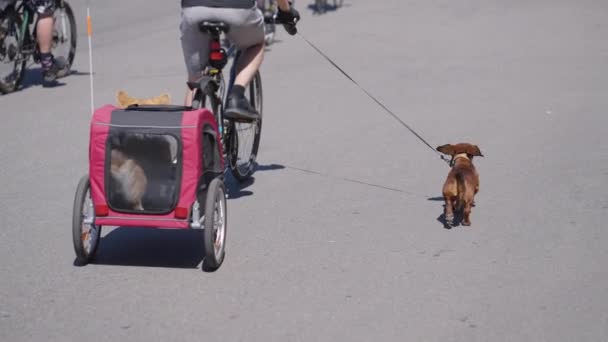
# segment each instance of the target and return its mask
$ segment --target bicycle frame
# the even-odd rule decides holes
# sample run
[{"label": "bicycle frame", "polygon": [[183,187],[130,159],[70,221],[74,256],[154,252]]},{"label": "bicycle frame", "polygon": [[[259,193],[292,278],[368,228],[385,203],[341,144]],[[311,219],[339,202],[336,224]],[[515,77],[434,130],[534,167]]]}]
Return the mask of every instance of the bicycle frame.
[{"label": "bicycle frame", "polygon": [[[38,21],[38,15],[26,7],[23,1],[15,3],[14,9],[15,13],[21,17],[22,21],[19,31],[18,42],[19,51],[18,49],[18,60],[20,61],[27,60],[31,55],[35,55],[37,49],[36,42],[36,28]],[[30,29],[30,24],[34,24],[32,29]]]},{"label": "bicycle frame", "polygon": [[[226,139],[228,135],[224,123],[224,109],[225,95],[229,93],[234,81],[236,72],[236,61],[239,57],[239,53],[233,45],[229,46],[226,50],[221,44],[221,34],[219,31],[211,33],[210,42],[210,53],[209,62],[203,71],[203,77],[199,83],[200,88],[212,101],[211,105],[218,124],[218,129],[225,147],[226,147]],[[222,74],[224,68],[231,57],[233,58],[233,63],[231,67],[228,85],[225,84]],[[217,94],[224,86],[223,97]]]},{"label": "bicycle frame", "polygon": [[[236,77],[236,66],[240,53],[236,46],[225,40],[226,44],[221,43],[226,28],[223,23],[201,22],[200,27],[209,37],[209,56],[199,80],[195,82],[188,82],[188,86],[193,92],[192,108],[206,107],[212,111],[216,119],[227,167],[229,167],[235,177],[241,181],[245,180],[253,174],[255,159],[259,143],[259,135],[261,124],[261,118],[250,125],[243,127],[243,123],[225,118],[225,103]],[[261,114],[261,99],[256,98],[261,92],[261,79],[259,73],[256,73],[255,78],[249,88],[251,105],[258,106]],[[223,73],[229,59],[233,60],[230,71],[229,79],[226,83]],[[246,156],[242,158],[241,152],[241,146],[245,146]],[[246,138],[242,141],[246,143],[241,145],[240,137],[245,134]],[[251,130],[251,136],[244,132]]]}]

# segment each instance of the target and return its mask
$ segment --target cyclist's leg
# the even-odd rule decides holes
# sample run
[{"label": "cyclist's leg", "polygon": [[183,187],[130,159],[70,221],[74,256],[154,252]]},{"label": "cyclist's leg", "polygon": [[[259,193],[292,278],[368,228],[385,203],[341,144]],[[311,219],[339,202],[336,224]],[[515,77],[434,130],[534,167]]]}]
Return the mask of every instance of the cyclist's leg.
[{"label": "cyclist's leg", "polygon": [[233,86],[231,87],[226,106],[226,117],[240,119],[257,119],[259,115],[246,99],[244,95],[245,87],[247,87],[256,74],[263,61],[264,53],[264,42],[263,15],[255,7],[250,10],[244,9],[233,10],[231,14],[232,18],[228,22],[232,22],[228,37],[236,46],[241,52],[236,65],[236,75]]},{"label": "cyclist's leg", "polygon": [[264,44],[257,44],[241,51],[236,67],[236,77],[234,81],[234,85],[238,85],[244,87],[248,85],[255,76],[261,65],[263,61],[264,55]]},{"label": "cyclist's leg", "polygon": [[228,38],[241,52],[237,63],[235,85],[247,86],[252,79],[263,62],[264,50],[264,32],[263,27],[264,19],[260,12],[255,10],[249,10],[239,9],[234,11],[235,18],[232,20],[237,24],[231,24],[231,29],[228,34]]},{"label": "cyclist's leg", "polygon": [[[199,30],[198,23],[204,20],[212,20],[207,15],[205,10],[198,7],[189,7],[182,9],[182,19],[180,25],[182,49],[187,70],[189,82],[196,82],[201,78],[202,72],[207,63],[209,51],[209,36]],[[192,103],[193,91],[187,88],[184,105],[189,107]]]},{"label": "cyclist's leg", "polygon": [[53,35],[52,30],[53,30],[54,20],[51,11],[51,13],[40,14],[36,29],[36,35],[38,42],[39,49],[42,54],[50,54],[52,46],[52,39]]},{"label": "cyclist's leg", "polygon": [[55,2],[51,0],[28,0],[27,5],[34,11],[38,12],[38,20],[36,30],[37,41],[40,53],[40,60],[45,81],[53,81],[57,77],[57,73],[65,66],[66,61],[62,60],[56,60],[52,53],[54,19],[53,14],[55,10]]}]

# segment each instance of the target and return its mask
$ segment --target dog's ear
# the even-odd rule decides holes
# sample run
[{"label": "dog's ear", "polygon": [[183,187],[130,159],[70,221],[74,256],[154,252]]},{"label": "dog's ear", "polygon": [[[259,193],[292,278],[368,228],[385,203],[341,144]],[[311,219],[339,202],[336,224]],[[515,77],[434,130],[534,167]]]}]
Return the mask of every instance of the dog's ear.
[{"label": "dog's ear", "polygon": [[119,107],[124,108],[125,108],[132,104],[133,103],[133,99],[124,91],[121,90],[117,92],[116,99],[119,106]]},{"label": "dog's ear", "polygon": [[171,98],[169,94],[163,93],[157,99],[158,103],[156,104],[170,104],[171,102]]},{"label": "dog's ear", "polygon": [[469,154],[473,156],[478,156],[483,157],[483,155],[477,145],[471,145],[467,147],[467,154]]},{"label": "dog's ear", "polygon": [[454,146],[450,144],[444,144],[446,145],[442,145],[436,148],[436,150],[447,155],[455,156],[454,155],[455,153]]}]

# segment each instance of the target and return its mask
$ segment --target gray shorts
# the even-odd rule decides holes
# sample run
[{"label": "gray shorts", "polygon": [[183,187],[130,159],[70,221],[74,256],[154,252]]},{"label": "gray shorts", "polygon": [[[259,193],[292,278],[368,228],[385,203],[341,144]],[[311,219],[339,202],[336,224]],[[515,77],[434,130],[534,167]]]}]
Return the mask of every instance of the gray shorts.
[{"label": "gray shorts", "polygon": [[255,6],[250,9],[218,8],[198,6],[199,7],[187,7],[182,9],[181,21],[180,25],[182,49],[189,78],[194,79],[200,75],[208,60],[209,50],[209,39],[208,35],[201,32],[197,24],[202,21],[221,21],[226,23],[231,27],[226,37],[241,50],[264,42],[264,30],[263,26],[264,20],[262,13]]}]

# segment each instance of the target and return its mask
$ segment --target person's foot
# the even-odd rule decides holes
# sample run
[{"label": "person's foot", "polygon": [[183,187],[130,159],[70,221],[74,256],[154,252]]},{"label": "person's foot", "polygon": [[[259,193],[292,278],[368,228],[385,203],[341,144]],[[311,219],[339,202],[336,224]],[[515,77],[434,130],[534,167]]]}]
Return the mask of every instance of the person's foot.
[{"label": "person's foot", "polygon": [[64,57],[61,56],[57,58],[50,57],[50,62],[47,56],[46,59],[42,59],[41,63],[42,65],[43,80],[46,82],[53,82],[59,77],[65,76],[67,63]]},{"label": "person's foot", "polygon": [[227,106],[225,112],[225,117],[233,120],[250,122],[259,119],[259,115],[251,105],[248,100],[244,97],[232,96],[227,99]]},{"label": "person's foot", "polygon": [[66,57],[61,56],[55,59],[59,69],[58,69],[57,73],[57,78],[61,78],[67,76],[70,70],[70,66],[65,58]]},{"label": "person's foot", "polygon": [[251,122],[259,119],[260,117],[259,113],[252,107],[249,101],[245,98],[244,93],[244,88],[240,86],[235,85],[232,90],[228,97],[224,116],[228,119],[239,121]]}]

